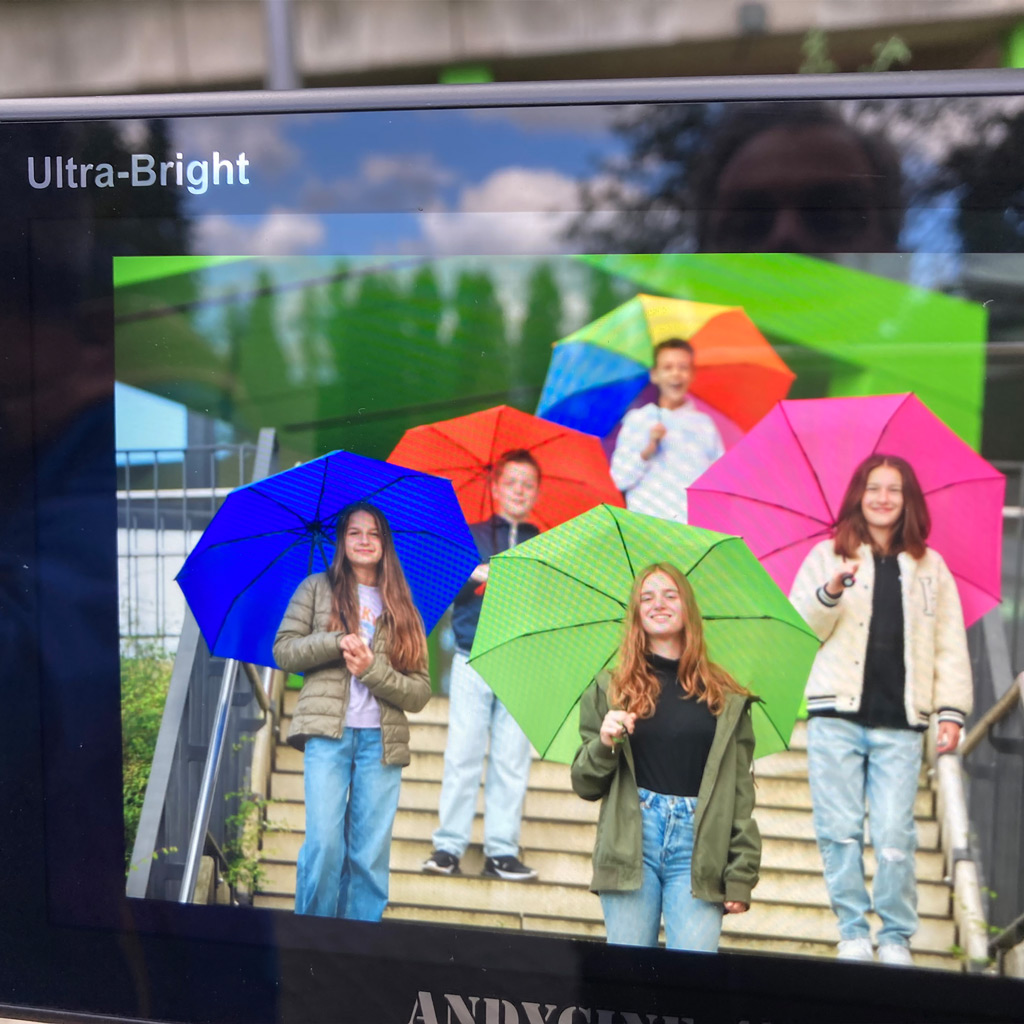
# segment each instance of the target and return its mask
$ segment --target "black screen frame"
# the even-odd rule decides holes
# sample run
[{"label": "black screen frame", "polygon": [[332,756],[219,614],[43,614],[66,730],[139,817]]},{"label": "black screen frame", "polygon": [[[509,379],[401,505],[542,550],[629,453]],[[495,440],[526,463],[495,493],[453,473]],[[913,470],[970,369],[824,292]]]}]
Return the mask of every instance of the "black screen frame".
[{"label": "black screen frame", "polygon": [[[868,1020],[1010,1019],[1024,992],[1011,981],[919,973],[909,985],[898,973],[876,977],[866,992],[854,967],[740,955],[716,958],[651,951],[633,952],[584,942],[482,933],[396,923],[344,925],[254,910],[244,936],[239,935],[237,911],[125,900],[122,879],[85,849],[64,876],[53,874],[55,854],[87,839],[95,821],[62,836],[46,830],[44,806],[80,762],[46,695],[29,688],[11,711],[12,742],[0,746],[0,819],[7,837],[0,845],[0,998],[14,1014],[71,1020],[83,1012],[108,1017],[195,1020],[318,1019],[360,1022],[416,1019],[414,993],[456,993],[569,1007],[604,1007],[707,1020],[777,1019]],[[0,101],[0,131],[36,124],[284,113],[676,102],[1024,95],[1024,71],[930,73],[450,86]],[[26,242],[5,275],[0,300],[34,332],[46,330],[39,320],[40,290],[63,287],[38,260],[48,246],[75,245],[49,222],[67,218],[51,195],[28,193],[18,167],[0,170],[0,184],[8,200],[0,214],[0,229]],[[90,721],[86,705],[61,708],[62,716],[86,715],[88,742],[118,744],[119,721],[109,706]],[[72,222],[73,234],[112,252],[117,248],[117,226],[84,217]],[[37,523],[24,538],[27,594],[39,593]],[[112,305],[98,301],[78,329],[112,331]],[[117,652],[96,648],[85,672],[116,671]],[[32,671],[41,652],[22,648],[7,664]],[[77,921],[52,912],[68,896],[68,905],[85,911]],[[31,392],[34,372],[30,362],[18,386]],[[29,468],[27,485],[39,493],[46,487]],[[42,249],[32,235],[41,228],[47,235]],[[40,341],[19,333],[29,348]],[[103,514],[113,524],[113,504]]]}]

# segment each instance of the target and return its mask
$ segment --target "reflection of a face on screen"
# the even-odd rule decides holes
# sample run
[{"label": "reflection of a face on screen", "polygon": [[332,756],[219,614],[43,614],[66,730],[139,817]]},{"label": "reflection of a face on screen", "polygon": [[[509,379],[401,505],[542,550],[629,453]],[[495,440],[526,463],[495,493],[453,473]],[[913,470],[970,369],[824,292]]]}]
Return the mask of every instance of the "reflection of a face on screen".
[{"label": "reflection of a face on screen", "polygon": [[[420,109],[140,122],[96,141],[187,161],[208,152],[245,154],[245,188],[118,193],[78,189],[59,217],[31,222],[26,343],[15,352],[35,388],[2,390],[0,444],[22,483],[6,492],[17,564],[39,570],[32,603],[3,578],[22,652],[17,672],[40,686],[51,908],[86,923],[101,904],[137,912],[144,929],[217,928],[230,945],[273,927],[287,946],[423,942],[442,957],[468,934],[483,957],[513,934],[560,939],[564,955],[618,955],[604,944],[902,964],[956,973],[1022,912],[1019,866],[998,853],[1019,827],[1018,709],[962,759],[973,838],[947,813],[950,753],[1009,685],[1024,643],[1016,500],[1024,454],[1021,267],[1012,188],[996,188],[1023,123],[1003,100],[671,103],[573,108]],[[446,998],[452,1019],[481,1021],[465,986],[430,995],[418,980],[401,998],[405,1020]],[[80,846],[103,891],[86,900],[71,851]],[[391,499],[422,473],[445,494]]]}]

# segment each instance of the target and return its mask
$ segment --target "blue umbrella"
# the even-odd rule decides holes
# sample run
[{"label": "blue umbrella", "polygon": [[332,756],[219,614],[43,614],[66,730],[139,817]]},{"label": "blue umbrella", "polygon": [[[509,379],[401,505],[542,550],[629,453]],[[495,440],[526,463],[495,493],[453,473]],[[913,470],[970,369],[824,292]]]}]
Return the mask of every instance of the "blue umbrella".
[{"label": "blue umbrella", "polygon": [[386,517],[394,536],[395,548],[426,630],[430,631],[479,562],[478,552],[449,480],[347,452],[338,451],[238,489],[229,494],[176,577],[210,650],[216,655],[262,665],[273,665],[272,644],[294,588],[308,575],[325,570],[334,558],[336,520],[341,509],[360,499],[374,504]]}]

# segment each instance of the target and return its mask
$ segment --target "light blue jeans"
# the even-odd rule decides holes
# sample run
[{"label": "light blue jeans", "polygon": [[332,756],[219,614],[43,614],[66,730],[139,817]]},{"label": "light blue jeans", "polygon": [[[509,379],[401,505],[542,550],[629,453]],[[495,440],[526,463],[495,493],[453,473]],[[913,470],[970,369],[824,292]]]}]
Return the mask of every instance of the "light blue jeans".
[{"label": "light blue jeans", "polygon": [[878,945],[895,944],[907,946],[918,925],[915,862],[916,839],[914,807],[922,756],[922,733],[909,730],[865,727],[841,718],[811,717],[808,724],[808,763],[815,830],[831,905],[838,919],[840,939],[870,938],[867,914],[871,906],[866,887],[863,859],[866,811],[878,866],[873,886],[874,908],[883,923],[877,937]]},{"label": "light blue jeans", "polygon": [[304,780],[306,819],[306,837],[298,857],[295,905],[295,913],[379,922],[388,901],[390,844],[394,819],[398,807],[401,772],[400,766],[382,764],[383,750],[380,728],[346,728],[339,740],[313,736],[306,742],[304,758]]},{"label": "light blue jeans", "polygon": [[487,768],[484,789],[484,852],[487,857],[518,856],[522,811],[527,789],[531,757],[530,742],[509,712],[461,652],[455,652],[451,669],[449,724],[439,805],[440,827],[432,834],[434,848],[462,857],[469,842],[486,752]]},{"label": "light blue jeans", "polygon": [[696,798],[665,795],[639,788],[643,826],[643,880],[639,890],[600,892],[608,943],[653,947],[657,945],[660,922],[663,915],[667,949],[713,952],[717,950],[723,920],[723,905],[696,898],[691,892],[691,863],[693,850]]}]

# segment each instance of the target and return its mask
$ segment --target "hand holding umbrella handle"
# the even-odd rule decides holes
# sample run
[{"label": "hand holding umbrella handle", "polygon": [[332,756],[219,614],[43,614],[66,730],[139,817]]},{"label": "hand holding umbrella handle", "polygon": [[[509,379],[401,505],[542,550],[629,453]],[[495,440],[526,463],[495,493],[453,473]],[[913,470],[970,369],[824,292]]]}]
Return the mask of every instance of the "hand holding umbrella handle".
[{"label": "hand holding umbrella handle", "polygon": [[827,594],[834,599],[842,596],[843,590],[853,586],[856,581],[856,574],[859,568],[859,562],[844,562],[830,579],[824,588]]},{"label": "hand holding umbrella handle", "polygon": [[632,734],[635,728],[636,714],[631,712],[627,712],[617,709],[612,709],[607,712],[602,723],[599,735],[600,740],[605,746],[614,749],[614,745],[623,742],[626,736]]}]

